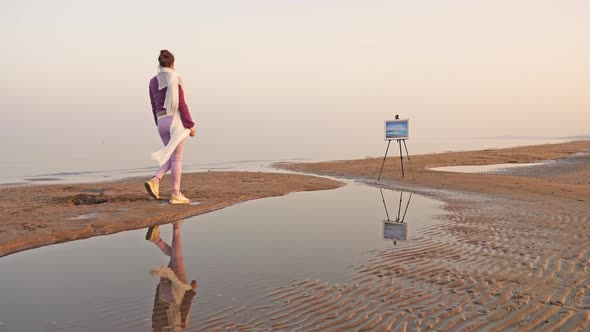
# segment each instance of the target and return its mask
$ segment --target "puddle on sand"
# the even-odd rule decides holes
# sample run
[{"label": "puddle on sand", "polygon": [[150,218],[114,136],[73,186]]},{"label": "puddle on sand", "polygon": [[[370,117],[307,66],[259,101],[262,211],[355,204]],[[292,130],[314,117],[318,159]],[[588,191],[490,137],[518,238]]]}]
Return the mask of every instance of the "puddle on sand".
[{"label": "puddle on sand", "polygon": [[429,170],[450,172],[471,173],[479,173],[494,172],[508,169],[526,167],[530,167],[544,165],[548,162],[540,162],[538,163],[513,163],[501,164],[479,165],[451,166],[441,167],[429,168]]},{"label": "puddle on sand", "polygon": [[88,214],[80,215],[75,217],[69,218],[67,219],[70,220],[76,220],[89,219],[94,218],[99,214],[97,213],[90,213]]},{"label": "puddle on sand", "polygon": [[[159,206],[166,206],[171,204],[167,201],[162,199],[159,200],[163,202],[158,203]],[[197,201],[193,202],[192,201],[188,204],[191,205],[200,205],[201,203]]]},{"label": "puddle on sand", "polygon": [[[162,243],[158,246],[145,240],[146,230],[131,231],[46,247],[15,254],[0,259],[1,282],[0,287],[0,331],[146,331],[156,327],[186,323],[194,329],[204,325],[212,314],[229,307],[255,306],[264,304],[269,289],[286,285],[293,280],[314,279],[331,282],[349,282],[355,274],[352,267],[362,264],[372,257],[375,250],[399,250],[416,238],[424,236],[424,229],[436,224],[434,216],[442,213],[442,203],[419,195],[378,189],[358,184],[351,184],[336,190],[296,193],[285,196],[248,202],[211,213],[186,219],[175,233],[171,224],[160,226]],[[191,284],[193,279],[199,284],[195,291]]]}]

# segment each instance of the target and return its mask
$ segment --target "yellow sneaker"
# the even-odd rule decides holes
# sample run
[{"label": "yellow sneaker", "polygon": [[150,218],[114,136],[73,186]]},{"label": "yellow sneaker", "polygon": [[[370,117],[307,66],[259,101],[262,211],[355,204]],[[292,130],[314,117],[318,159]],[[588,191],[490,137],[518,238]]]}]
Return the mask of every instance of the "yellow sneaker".
[{"label": "yellow sneaker", "polygon": [[152,226],[150,227],[149,227],[145,237],[147,241],[156,242],[156,239],[159,239],[160,235],[159,226]]},{"label": "yellow sneaker", "polygon": [[191,201],[187,198],[181,193],[180,192],[178,196],[171,194],[171,197],[169,201],[170,204],[186,204],[190,202]]},{"label": "yellow sneaker", "polygon": [[156,199],[159,199],[159,183],[156,183],[153,178],[150,180],[144,183],[146,189],[149,195]]}]

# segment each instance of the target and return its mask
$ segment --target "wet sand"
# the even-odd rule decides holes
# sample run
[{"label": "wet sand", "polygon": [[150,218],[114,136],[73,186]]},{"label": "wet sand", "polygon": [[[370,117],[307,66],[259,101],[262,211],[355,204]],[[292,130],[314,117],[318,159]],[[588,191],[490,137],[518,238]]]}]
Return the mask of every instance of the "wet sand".
[{"label": "wet sand", "polygon": [[[438,225],[427,228],[425,237],[372,253],[372,259],[364,265],[354,267],[356,275],[352,281],[344,283],[320,280],[294,280],[290,284],[266,290],[267,305],[255,307],[230,307],[200,323],[199,330],[247,330],[252,327],[264,330],[343,331],[383,331],[430,330],[444,331],[503,330],[526,331],[587,331],[590,327],[590,195],[589,187],[590,155],[571,155],[590,149],[590,140],[563,144],[484,151],[450,153],[412,157],[416,181],[398,176],[399,158],[390,158],[383,182],[375,182],[383,158],[319,163],[283,164],[283,168],[357,179],[371,185],[389,188],[412,187],[416,191],[444,201],[446,213],[440,216]],[[556,164],[536,167],[530,171],[519,169],[517,174],[464,174],[430,171],[425,168],[440,166],[531,162],[548,159],[560,159]]]},{"label": "wet sand", "polygon": [[189,205],[171,205],[166,201],[169,197],[171,185],[169,176],[165,177],[161,186],[160,201],[156,201],[146,193],[143,183],[146,179],[142,178],[134,178],[120,181],[67,185],[40,185],[5,187],[0,190],[0,257],[20,251],[51,244],[58,243],[166,223],[216,210],[253,199],[285,195],[291,192],[333,189],[342,186],[343,183],[323,178],[301,175],[252,172],[203,172],[183,174],[182,182],[183,192],[194,203]]},{"label": "wet sand", "polygon": [[[484,151],[457,152],[431,155],[411,156],[416,180],[412,181],[409,169],[405,179],[400,176],[398,155],[388,159],[382,182],[375,181],[383,158],[317,163],[283,164],[279,167],[305,172],[356,179],[367,184],[387,188],[407,188],[445,202],[445,214],[439,216],[437,224],[426,229],[422,238],[401,242],[387,249],[369,252],[370,258],[366,264],[350,267],[355,271],[353,279],[345,282],[322,280],[298,280],[265,290],[266,304],[253,306],[239,304],[228,307],[196,323],[198,330],[224,330],[385,331],[426,330],[455,331],[489,330],[548,331],[584,331],[590,328],[590,202],[590,154],[577,154],[590,151],[590,140],[569,143]],[[143,193],[137,195],[137,181],[124,182],[120,196],[110,193],[104,184],[106,196],[113,195],[113,202],[109,202],[111,218],[126,214],[125,222],[137,212],[118,211],[130,203],[116,200],[137,196],[140,219],[143,212],[165,210],[165,217],[152,223],[164,222],[172,214],[192,214],[203,205],[180,207],[154,206]],[[207,186],[202,186],[208,174],[202,174],[193,190],[186,193],[192,197],[206,197],[215,203],[217,192],[240,201],[241,193],[236,192],[248,178],[235,173],[221,174]],[[469,174],[429,171],[430,167],[534,162],[542,160],[558,160],[550,165],[520,168],[516,173],[496,174]],[[43,199],[31,198],[41,187],[1,189],[2,205],[10,194],[29,198],[29,208],[13,200],[12,214],[29,213],[27,209],[43,212]],[[288,182],[277,174],[272,186],[263,175],[251,185],[250,193],[268,185],[277,194],[283,192]],[[35,234],[41,234],[48,223],[37,217],[39,221],[12,226],[26,234],[34,227]],[[97,190],[94,184],[66,187],[58,199],[63,199],[85,190]],[[316,186],[308,185],[305,189],[336,187],[341,184],[316,179]],[[92,212],[75,207],[70,216]],[[98,217],[85,227],[94,227],[102,221]],[[146,227],[145,221],[138,221],[132,228]],[[302,177],[293,184],[297,188],[306,178]],[[110,228],[99,228],[105,235]],[[68,223],[61,218],[56,224]],[[234,179],[233,185],[228,182],[229,177]]]},{"label": "wet sand", "polygon": [[[416,181],[413,181],[408,161],[404,154],[404,166],[405,178],[401,176],[400,158],[396,153],[396,143],[392,143],[393,156],[387,157],[381,180],[386,181],[394,181],[400,185],[412,187],[418,186],[439,189],[446,189],[503,196],[530,201],[541,199],[590,200],[590,170],[588,158],[560,164],[555,167],[535,168],[537,174],[526,174],[527,168],[519,169],[520,173],[510,177],[503,174],[473,174],[433,171],[428,168],[451,166],[501,164],[508,163],[527,163],[571,157],[577,153],[590,152],[590,140],[565,143],[502,149],[431,154],[410,156]],[[312,163],[278,164],[276,167],[302,172],[359,179],[376,180],[384,157],[363,159]],[[411,149],[410,140],[407,145]]]}]

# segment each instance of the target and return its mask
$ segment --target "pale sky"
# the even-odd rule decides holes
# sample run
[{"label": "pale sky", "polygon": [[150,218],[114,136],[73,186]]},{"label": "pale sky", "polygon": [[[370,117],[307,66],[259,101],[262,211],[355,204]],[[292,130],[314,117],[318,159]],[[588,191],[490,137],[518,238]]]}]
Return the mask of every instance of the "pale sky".
[{"label": "pale sky", "polygon": [[31,130],[54,142],[75,137],[89,145],[92,137],[127,139],[130,132],[157,142],[147,96],[147,81],[156,73],[159,49],[167,48],[177,56],[176,69],[185,79],[189,106],[197,121],[202,144],[233,145],[237,142],[262,148],[272,142],[296,150],[305,150],[305,144],[334,144],[334,137],[345,137],[343,144],[365,143],[383,139],[383,121],[397,113],[410,120],[412,136],[429,138],[516,135],[539,136],[585,135],[590,133],[590,1],[497,0],[319,1],[114,1],[15,1],[3,3],[0,15],[0,35],[3,45],[0,57],[4,66],[0,89],[3,122],[8,125],[0,134],[3,144],[12,139],[23,146],[34,143],[21,132]]}]

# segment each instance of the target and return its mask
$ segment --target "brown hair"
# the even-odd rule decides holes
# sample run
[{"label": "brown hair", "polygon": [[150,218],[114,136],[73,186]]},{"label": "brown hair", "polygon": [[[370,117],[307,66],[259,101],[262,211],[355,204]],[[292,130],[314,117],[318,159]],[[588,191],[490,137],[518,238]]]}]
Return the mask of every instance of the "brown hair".
[{"label": "brown hair", "polygon": [[158,58],[159,64],[162,67],[170,67],[174,65],[174,63],[175,59],[173,54],[167,50],[161,50]]}]

